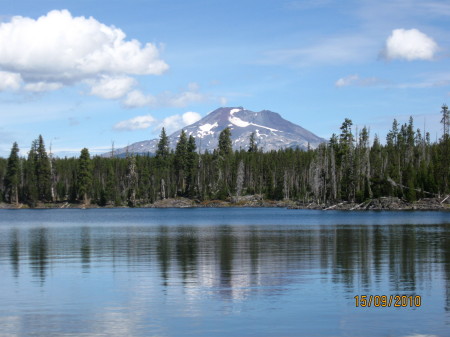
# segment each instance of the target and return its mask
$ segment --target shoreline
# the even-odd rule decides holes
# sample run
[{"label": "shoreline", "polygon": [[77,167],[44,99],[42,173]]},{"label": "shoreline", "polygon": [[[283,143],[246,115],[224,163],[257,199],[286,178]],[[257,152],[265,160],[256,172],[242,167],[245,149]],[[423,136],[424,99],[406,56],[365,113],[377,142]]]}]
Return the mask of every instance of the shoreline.
[{"label": "shoreline", "polygon": [[406,210],[404,211],[419,210],[427,211],[434,210],[445,210],[450,211],[450,198],[443,198],[440,200],[437,198],[428,198],[420,199],[414,202],[410,202],[394,197],[384,197],[367,200],[361,203],[354,203],[345,201],[339,202],[329,202],[324,204],[320,204],[315,202],[305,202],[290,200],[282,200],[280,201],[264,199],[259,196],[246,196],[238,198],[233,198],[227,201],[219,200],[212,200],[202,201],[185,198],[184,197],[163,199],[151,204],[139,204],[135,207],[131,207],[122,205],[112,205],[100,206],[96,204],[88,204],[63,202],[51,203],[38,203],[34,208],[24,204],[15,205],[6,203],[0,203],[0,209],[89,209],[100,208],[104,209],[113,208],[245,208],[282,208],[293,209],[330,210],[357,211],[384,210]]}]

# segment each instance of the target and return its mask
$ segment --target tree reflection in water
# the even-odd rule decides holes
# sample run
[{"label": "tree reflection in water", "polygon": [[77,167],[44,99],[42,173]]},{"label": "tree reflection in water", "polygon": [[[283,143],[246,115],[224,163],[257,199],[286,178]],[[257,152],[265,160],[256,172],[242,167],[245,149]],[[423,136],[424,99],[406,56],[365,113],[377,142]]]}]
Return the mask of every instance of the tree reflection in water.
[{"label": "tree reflection in water", "polygon": [[307,275],[320,274],[322,279],[344,287],[350,297],[356,290],[369,292],[374,289],[387,289],[392,292],[411,294],[428,287],[433,277],[442,277],[446,285],[445,310],[450,311],[450,224],[437,225],[320,225],[307,227],[295,226],[234,226],[228,225],[208,227],[184,226],[128,227],[73,227],[63,231],[59,228],[33,227],[26,229],[11,228],[0,246],[0,254],[8,256],[14,277],[19,277],[21,264],[29,263],[33,277],[45,283],[49,267],[56,270],[61,263],[70,259],[78,259],[81,271],[88,272],[93,261],[112,265],[112,269],[126,266],[159,273],[163,284],[167,286],[172,281],[180,281],[186,285],[201,285],[218,289],[217,294],[223,298],[245,297],[256,291],[281,291],[293,282],[307,282]]}]

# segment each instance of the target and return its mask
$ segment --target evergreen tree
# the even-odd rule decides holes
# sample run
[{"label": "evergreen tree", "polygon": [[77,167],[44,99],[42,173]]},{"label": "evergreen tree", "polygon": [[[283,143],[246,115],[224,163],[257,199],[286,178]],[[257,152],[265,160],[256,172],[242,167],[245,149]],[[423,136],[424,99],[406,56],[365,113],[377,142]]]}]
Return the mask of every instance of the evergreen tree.
[{"label": "evergreen tree", "polygon": [[356,193],[355,179],[354,172],[355,174],[354,159],[354,137],[351,129],[352,125],[352,121],[346,118],[343,123],[341,127],[341,133],[339,137],[339,165],[341,169],[342,174],[341,179],[341,196],[347,200],[353,201]]},{"label": "evergreen tree", "polygon": [[185,171],[186,167],[187,159],[187,154],[188,140],[186,134],[184,130],[182,130],[180,134],[179,139],[176,146],[175,153],[175,168],[177,172],[180,172]]},{"label": "evergreen tree", "polygon": [[442,114],[441,123],[443,127],[443,135],[442,140],[445,141],[449,138],[450,130],[450,111],[448,110],[448,106],[445,104],[443,104],[441,108],[442,108],[441,113]]},{"label": "evergreen tree", "polygon": [[138,186],[138,176],[136,164],[136,156],[132,155],[127,157],[128,164],[127,173],[128,186],[127,197],[127,201],[129,206],[131,207],[135,207],[136,205],[136,194]]},{"label": "evergreen tree", "polygon": [[6,199],[11,203],[19,203],[19,187],[21,174],[20,161],[18,154],[19,150],[18,145],[15,141],[11,150],[10,155],[8,159],[5,180],[4,184],[6,192]]},{"label": "evergreen tree", "polygon": [[51,169],[50,160],[47,154],[42,136],[40,134],[37,141],[36,157],[35,164],[36,177],[37,185],[38,199],[45,202],[51,200]]},{"label": "evergreen tree", "polygon": [[174,162],[177,179],[177,190],[179,194],[183,195],[185,191],[185,187],[187,170],[187,160],[188,142],[186,134],[184,130],[182,130],[178,141],[176,146]]},{"label": "evergreen tree", "polygon": [[197,161],[196,144],[195,138],[191,135],[190,135],[188,140],[187,149],[187,161],[186,165],[187,175],[186,179],[187,181],[187,186],[186,190],[187,190],[189,196],[193,196],[194,194],[195,177],[195,173]]},{"label": "evergreen tree", "polygon": [[[55,201],[95,200],[101,205],[115,204],[122,205],[126,202],[133,207],[138,201],[153,202],[159,198],[173,197],[180,193],[191,198],[206,200],[214,198],[227,199],[234,195],[259,194],[272,199],[289,199],[302,202],[335,203],[346,200],[362,202],[372,197],[395,196],[405,198],[410,201],[434,195],[449,194],[450,166],[446,161],[450,155],[448,138],[446,131],[439,141],[431,142],[429,133],[414,129],[412,117],[408,122],[401,125],[395,120],[386,140],[386,145],[382,145],[376,135],[372,146],[369,145],[369,131],[365,126],[355,138],[351,130],[352,121],[345,119],[339,135],[333,134],[329,143],[307,151],[288,149],[266,152],[241,151],[232,152],[230,130],[224,130],[221,134],[218,148],[213,155],[207,152],[200,154],[196,153],[196,139],[192,136],[188,137],[182,132],[175,151],[169,152],[167,136],[162,132],[158,157],[144,156],[121,158],[115,157],[109,158],[95,157],[91,160],[87,149],[83,149],[79,159],[55,157],[52,163],[54,171]],[[15,144],[8,160],[0,158],[0,200],[26,202],[32,207],[39,201],[51,200],[51,194],[44,194],[51,189],[42,188],[49,162],[41,136],[33,142],[27,159],[18,157]],[[14,197],[14,187],[18,175],[18,197]],[[17,161],[22,172],[16,175]]]},{"label": "evergreen tree", "polygon": [[34,207],[38,200],[38,191],[36,171],[37,159],[37,140],[33,140],[24,168],[24,182],[25,186],[23,199],[30,207]]},{"label": "evergreen tree", "polygon": [[166,136],[165,128],[163,127],[160,135],[160,139],[158,143],[156,154],[156,157],[159,157],[165,159],[169,156],[170,151],[169,150],[169,139],[167,135]]},{"label": "evergreen tree", "polygon": [[232,152],[232,148],[231,133],[230,128],[226,127],[228,128],[223,129],[219,135],[218,146],[218,151],[219,155],[225,156],[231,154]]},{"label": "evergreen tree", "polygon": [[120,205],[120,200],[118,190],[118,178],[113,165],[116,159],[112,158],[107,168],[106,176],[105,197],[105,204],[110,203],[111,203],[117,206]]},{"label": "evergreen tree", "polygon": [[258,148],[256,142],[256,134],[257,133],[253,132],[250,134],[249,141],[249,147],[248,152],[252,152],[254,153],[258,151]]},{"label": "evergreen tree", "polygon": [[92,184],[92,166],[89,152],[87,148],[82,148],[80,156],[78,162],[78,170],[77,181],[78,197],[82,200],[84,204],[89,204],[90,200]]},{"label": "evergreen tree", "polygon": [[443,134],[441,139],[440,148],[440,154],[441,158],[440,163],[440,169],[442,177],[443,183],[443,188],[446,192],[448,189],[450,177],[450,136],[449,132],[450,128],[450,112],[448,109],[447,105],[443,104],[441,112],[442,116],[441,121],[443,128]]}]

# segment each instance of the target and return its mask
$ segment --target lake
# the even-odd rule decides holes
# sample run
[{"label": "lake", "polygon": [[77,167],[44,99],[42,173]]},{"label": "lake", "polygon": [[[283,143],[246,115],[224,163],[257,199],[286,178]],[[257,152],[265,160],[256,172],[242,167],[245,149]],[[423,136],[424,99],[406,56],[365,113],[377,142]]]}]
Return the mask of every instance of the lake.
[{"label": "lake", "polygon": [[322,336],[450,336],[450,212],[357,212],[245,208],[194,209],[102,209],[0,210],[0,336]]}]

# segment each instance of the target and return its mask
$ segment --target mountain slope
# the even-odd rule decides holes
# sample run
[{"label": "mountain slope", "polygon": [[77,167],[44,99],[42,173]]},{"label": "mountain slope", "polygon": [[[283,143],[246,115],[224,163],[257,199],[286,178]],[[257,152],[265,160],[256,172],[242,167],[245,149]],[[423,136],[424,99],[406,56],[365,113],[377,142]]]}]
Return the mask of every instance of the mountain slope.
[{"label": "mountain slope", "polygon": [[[294,148],[307,149],[309,143],[310,148],[315,148],[321,143],[326,141],[305,129],[284,119],[277,113],[267,110],[255,112],[239,107],[223,107],[213,111],[203,118],[195,123],[183,128],[188,136],[192,134],[196,139],[197,147],[202,153],[206,150],[211,152],[217,147],[218,139],[220,132],[228,126],[231,130],[233,148],[237,150],[241,149],[247,149],[249,145],[249,138],[251,133],[255,132],[258,147],[264,151],[276,150],[284,148]],[[159,139],[150,140],[134,143],[124,148],[115,150],[115,155],[122,155],[128,151],[130,153],[155,153]],[[174,149],[181,131],[180,129],[169,136],[170,148]]]}]

